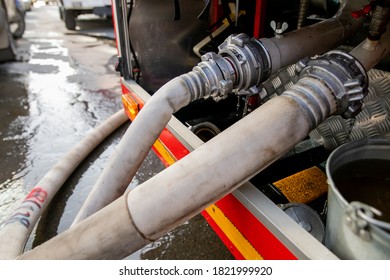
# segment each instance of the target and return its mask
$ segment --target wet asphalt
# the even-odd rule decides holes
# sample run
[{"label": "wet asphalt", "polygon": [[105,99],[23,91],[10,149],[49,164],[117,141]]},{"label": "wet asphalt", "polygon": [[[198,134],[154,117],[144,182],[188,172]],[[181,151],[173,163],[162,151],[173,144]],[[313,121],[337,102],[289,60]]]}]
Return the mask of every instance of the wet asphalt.
[{"label": "wet asphalt", "polygon": [[[85,16],[78,21],[79,30],[67,31],[59,17],[58,7],[39,5],[26,14],[26,30],[22,38],[17,41],[18,56],[17,61],[0,64],[0,227],[45,173],[90,130],[116,112],[122,109],[120,98],[121,91],[118,73],[114,71],[116,52],[111,20]],[[69,227],[107,161],[111,152],[130,123],[126,123],[98,147],[78,168],[63,186],[41,218],[26,244],[26,250],[33,248],[65,230]],[[232,259],[232,256],[202,217],[199,215],[127,258],[131,259]],[[165,168],[151,151],[130,186],[136,186]]]}]

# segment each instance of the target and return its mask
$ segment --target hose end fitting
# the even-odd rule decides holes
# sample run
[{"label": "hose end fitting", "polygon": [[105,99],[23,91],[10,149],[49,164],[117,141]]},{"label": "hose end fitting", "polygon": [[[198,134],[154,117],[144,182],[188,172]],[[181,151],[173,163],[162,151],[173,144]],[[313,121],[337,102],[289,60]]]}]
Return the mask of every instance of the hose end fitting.
[{"label": "hose end fitting", "polygon": [[231,64],[230,64],[221,56],[213,52],[209,52],[201,57],[202,61],[198,65],[193,68],[193,72],[200,74],[203,79],[205,83],[205,91],[202,96],[203,98],[207,98],[211,97],[217,101],[221,100],[227,97],[229,93],[231,93],[236,79],[235,72]]},{"label": "hose end fitting", "polygon": [[235,71],[236,78],[235,83],[232,91],[241,95],[252,95],[260,92],[259,85],[270,77],[271,69],[271,58],[266,48],[262,43],[262,42],[254,38],[251,38],[247,35],[243,33],[229,36],[219,47],[219,54],[232,65]]},{"label": "hose end fitting", "polygon": [[271,63],[269,54],[264,45],[259,41],[245,34],[231,35],[219,47],[219,53],[209,52],[202,56],[202,61],[190,72],[182,76],[189,87],[192,96],[192,100],[211,97],[217,101],[224,99],[232,92],[241,95],[250,95],[257,94],[261,91],[260,84],[269,78],[271,70]]},{"label": "hose end fitting", "polygon": [[367,95],[368,83],[368,77],[366,71],[359,61],[349,54],[338,50],[333,50],[315,58],[302,60],[296,64],[296,70],[299,75],[298,79],[302,79],[304,77],[313,77],[323,82],[329,89],[336,101],[337,106],[336,111],[331,113],[340,115],[345,118],[350,118],[356,116],[361,110],[363,98]]}]

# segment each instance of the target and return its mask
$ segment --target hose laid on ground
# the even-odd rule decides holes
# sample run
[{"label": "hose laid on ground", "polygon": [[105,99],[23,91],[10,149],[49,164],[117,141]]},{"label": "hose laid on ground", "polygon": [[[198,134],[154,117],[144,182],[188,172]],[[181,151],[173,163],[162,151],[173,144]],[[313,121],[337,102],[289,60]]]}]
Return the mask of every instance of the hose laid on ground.
[{"label": "hose laid on ground", "polygon": [[78,166],[100,143],[128,120],[127,116],[124,112],[124,110],[120,110],[90,132],[79,142],[59,161],[51,168],[30,192],[0,230],[0,259],[14,259],[22,253],[26,242],[31,232],[41,215],[57,192],[72,173]]}]

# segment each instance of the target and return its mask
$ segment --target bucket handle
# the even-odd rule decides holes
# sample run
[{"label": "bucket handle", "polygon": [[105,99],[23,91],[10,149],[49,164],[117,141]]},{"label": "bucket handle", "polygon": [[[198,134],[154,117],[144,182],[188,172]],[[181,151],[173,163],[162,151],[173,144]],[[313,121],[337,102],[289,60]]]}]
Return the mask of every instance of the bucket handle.
[{"label": "bucket handle", "polygon": [[371,206],[358,201],[352,201],[349,205],[346,211],[346,220],[347,224],[351,229],[352,231],[363,239],[367,241],[371,240],[371,236],[370,232],[368,228],[369,225],[373,225],[385,230],[390,230],[390,223],[379,220],[374,218],[374,215],[382,216],[382,212],[379,210]]}]

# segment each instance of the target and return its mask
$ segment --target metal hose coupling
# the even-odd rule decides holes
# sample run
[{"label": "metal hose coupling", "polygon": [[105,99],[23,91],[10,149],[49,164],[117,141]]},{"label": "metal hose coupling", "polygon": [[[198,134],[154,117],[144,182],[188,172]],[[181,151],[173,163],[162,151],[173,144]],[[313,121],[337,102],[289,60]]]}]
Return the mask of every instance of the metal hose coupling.
[{"label": "metal hose coupling", "polygon": [[211,97],[217,101],[224,99],[232,92],[241,95],[250,95],[257,94],[261,91],[260,84],[269,78],[271,70],[271,64],[269,54],[265,47],[260,41],[250,37],[245,34],[230,35],[219,47],[218,54],[211,52],[205,54],[201,57],[202,61],[190,72],[182,76],[191,90],[192,100]]},{"label": "metal hose coupling", "polygon": [[[310,59],[307,58],[300,61],[296,64],[296,71],[298,74],[298,84],[307,78],[313,78],[325,85],[328,92],[319,91],[314,88],[309,89],[315,94],[325,95],[330,94],[332,95],[336,105],[334,109],[327,105],[330,109],[328,116],[338,114],[345,118],[350,118],[355,116],[361,111],[363,98],[367,95],[368,85],[368,77],[366,71],[359,61],[349,54],[345,52],[337,50],[332,50],[320,56]],[[323,98],[326,102],[330,102],[328,98]]]},{"label": "metal hose coupling", "polygon": [[235,70],[236,79],[234,84],[233,91],[234,92],[240,95],[248,95],[257,94],[261,91],[260,84],[269,78],[271,71],[271,59],[268,51],[262,42],[245,34],[231,35],[219,46],[219,54],[233,66]]}]

